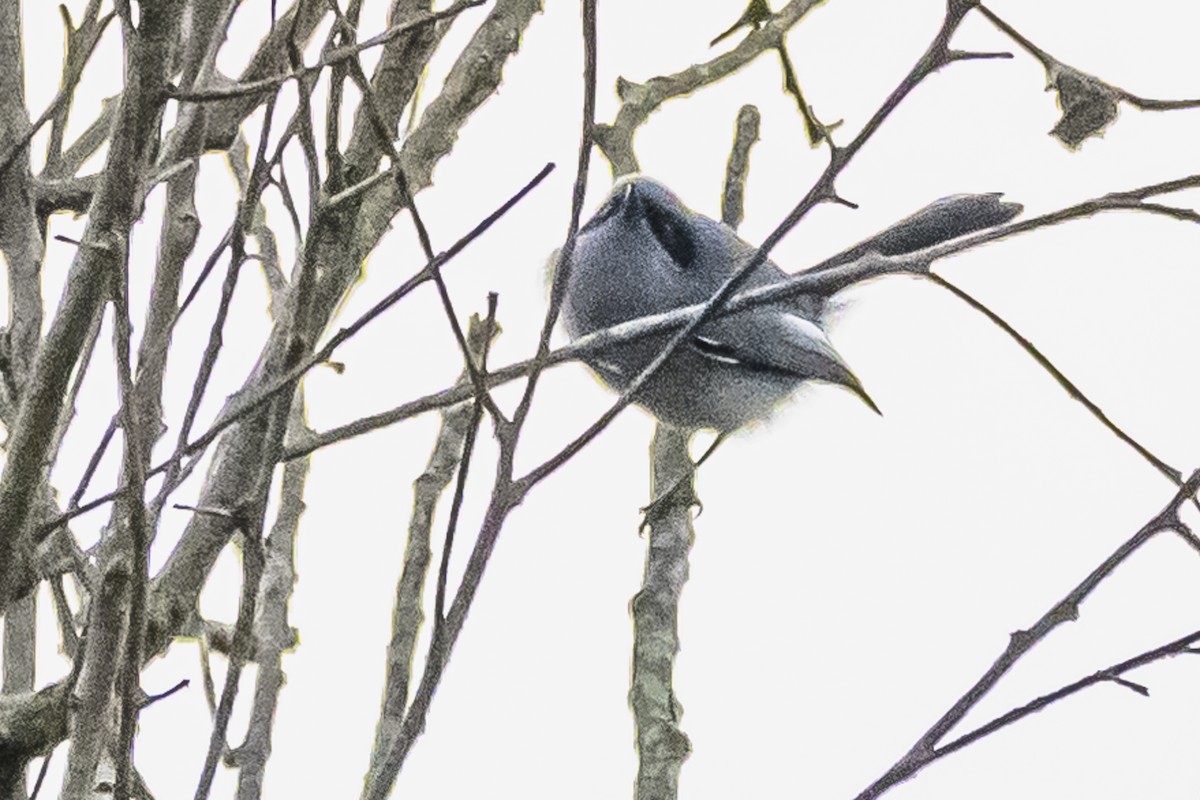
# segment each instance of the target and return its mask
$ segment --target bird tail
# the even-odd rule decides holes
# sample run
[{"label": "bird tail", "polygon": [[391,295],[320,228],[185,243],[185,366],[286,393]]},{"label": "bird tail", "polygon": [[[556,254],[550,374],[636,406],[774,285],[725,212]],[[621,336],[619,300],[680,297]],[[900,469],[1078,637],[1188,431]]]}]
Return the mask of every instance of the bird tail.
[{"label": "bird tail", "polygon": [[885,256],[900,255],[920,250],[978,231],[1004,224],[1024,210],[1020,204],[1001,200],[1001,193],[953,195],[936,201],[859,244],[839,256],[838,263],[847,263],[873,251]]}]

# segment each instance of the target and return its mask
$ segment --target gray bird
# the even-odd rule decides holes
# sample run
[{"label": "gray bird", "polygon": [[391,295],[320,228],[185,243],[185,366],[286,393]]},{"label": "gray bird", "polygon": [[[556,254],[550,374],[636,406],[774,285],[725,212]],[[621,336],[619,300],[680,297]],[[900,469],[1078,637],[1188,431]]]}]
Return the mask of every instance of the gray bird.
[{"label": "gray bird", "polygon": [[[572,339],[637,318],[705,302],[756,250],[726,225],[689,209],[664,185],[639,175],[618,180],[609,197],[579,232],[561,309],[566,329]],[[825,298],[803,296],[750,308],[708,321],[663,364],[633,398],[661,420],[686,429],[714,429],[724,434],[767,416],[805,380],[825,381],[849,388],[878,413],[878,409],[818,324]],[[1009,220],[1022,208],[992,195],[959,195],[940,200],[846,253],[846,262],[874,249],[886,256],[910,252]],[[673,336],[669,333],[642,338],[585,358],[586,363],[612,388],[623,391]],[[748,275],[740,290],[780,283],[790,276],[768,260]]]}]

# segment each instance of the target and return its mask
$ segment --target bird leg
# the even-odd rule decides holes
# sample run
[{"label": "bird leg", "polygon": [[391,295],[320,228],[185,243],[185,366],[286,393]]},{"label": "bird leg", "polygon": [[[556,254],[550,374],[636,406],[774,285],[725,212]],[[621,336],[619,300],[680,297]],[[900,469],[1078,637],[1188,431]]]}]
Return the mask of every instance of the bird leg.
[{"label": "bird leg", "polygon": [[713,453],[721,442],[725,440],[727,433],[720,433],[695,463],[689,473],[679,479],[668,489],[653,500],[646,506],[640,509],[643,515],[643,519],[638,528],[639,534],[643,533],[646,527],[652,525],[654,520],[673,508],[696,506],[702,513],[703,505],[694,491],[693,478],[696,471]]}]

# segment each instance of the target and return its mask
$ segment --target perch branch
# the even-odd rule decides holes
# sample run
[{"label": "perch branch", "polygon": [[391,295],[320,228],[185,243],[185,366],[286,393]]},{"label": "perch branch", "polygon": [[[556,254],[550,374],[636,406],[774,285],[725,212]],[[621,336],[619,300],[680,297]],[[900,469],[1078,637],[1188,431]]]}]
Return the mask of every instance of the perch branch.
[{"label": "perch branch", "polygon": [[[1105,212],[1128,210],[1161,213],[1144,199],[1200,186],[1200,174],[1122,192],[1112,193],[1032,218],[1002,225],[908,254],[887,256],[867,252],[847,261],[846,254],[858,252],[858,247],[851,248],[772,286],[739,293],[728,302],[724,313],[807,294],[831,295],[855,283],[887,274],[925,274],[933,262],[996,240]],[[309,454],[315,450],[470,398],[470,391],[464,387],[453,387],[406,402],[392,409],[317,434],[311,439],[293,444],[285,453],[285,459]],[[656,315],[640,318],[588,335],[549,353],[548,364],[558,364],[579,359],[640,338],[676,329],[699,314],[705,306],[699,304]],[[520,378],[532,367],[531,359],[489,371],[488,384],[494,386]]]},{"label": "perch branch", "polygon": [[[749,259],[707,301],[700,312],[672,336],[669,342],[623,391],[619,399],[594,423],[552,457],[518,480],[520,492],[527,491],[570,459],[602,432],[632,400],[644,384],[671,356],[679,346],[690,339],[698,327],[728,307],[728,301],[749,275],[765,262],[771,250],[814,206],[839,198],[833,186],[836,178],[906,96],[931,74],[950,62],[948,41],[976,0],[948,0],[946,13],[942,25],[924,54],[848,145],[839,146],[830,141],[830,161],[821,176],[787,217],[767,238]],[[769,28],[770,24],[749,36],[747,40]]]},{"label": "perch branch", "polygon": [[643,586],[631,600],[634,640],[629,703],[634,716],[639,764],[635,796],[638,800],[669,800],[678,796],[678,782],[682,765],[692,749],[688,738],[679,727],[682,710],[673,688],[674,659],[679,649],[678,619],[680,595],[689,575],[688,555],[695,536],[690,509],[697,502],[693,484],[694,472],[688,450],[689,432],[660,423],[656,428],[652,446],[652,478],[651,497],[661,496],[666,502],[655,502],[647,516],[649,531]]}]

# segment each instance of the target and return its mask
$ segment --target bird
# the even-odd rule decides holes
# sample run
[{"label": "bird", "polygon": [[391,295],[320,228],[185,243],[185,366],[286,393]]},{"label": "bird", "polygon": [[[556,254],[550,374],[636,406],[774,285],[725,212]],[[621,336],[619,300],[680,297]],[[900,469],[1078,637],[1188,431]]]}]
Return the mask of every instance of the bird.
[{"label": "bird", "polygon": [[[690,209],[663,183],[641,174],[617,179],[607,199],[578,231],[562,295],[562,320],[571,340],[638,318],[706,302],[757,251],[727,225]],[[630,398],[663,422],[688,430],[711,429],[723,436],[767,417],[805,381],[822,381],[847,388],[878,414],[879,409],[819,324],[826,298],[810,295],[801,296],[747,308],[704,322]],[[969,194],[943,198],[842,254],[845,262],[874,250],[885,256],[906,253],[1007,221],[1022,209],[1018,204],[999,201],[999,194]],[[586,364],[613,390],[624,391],[675,335],[674,330],[629,341],[583,357]],[[787,281],[789,275],[772,261],[764,260],[745,277],[741,291]]]}]

